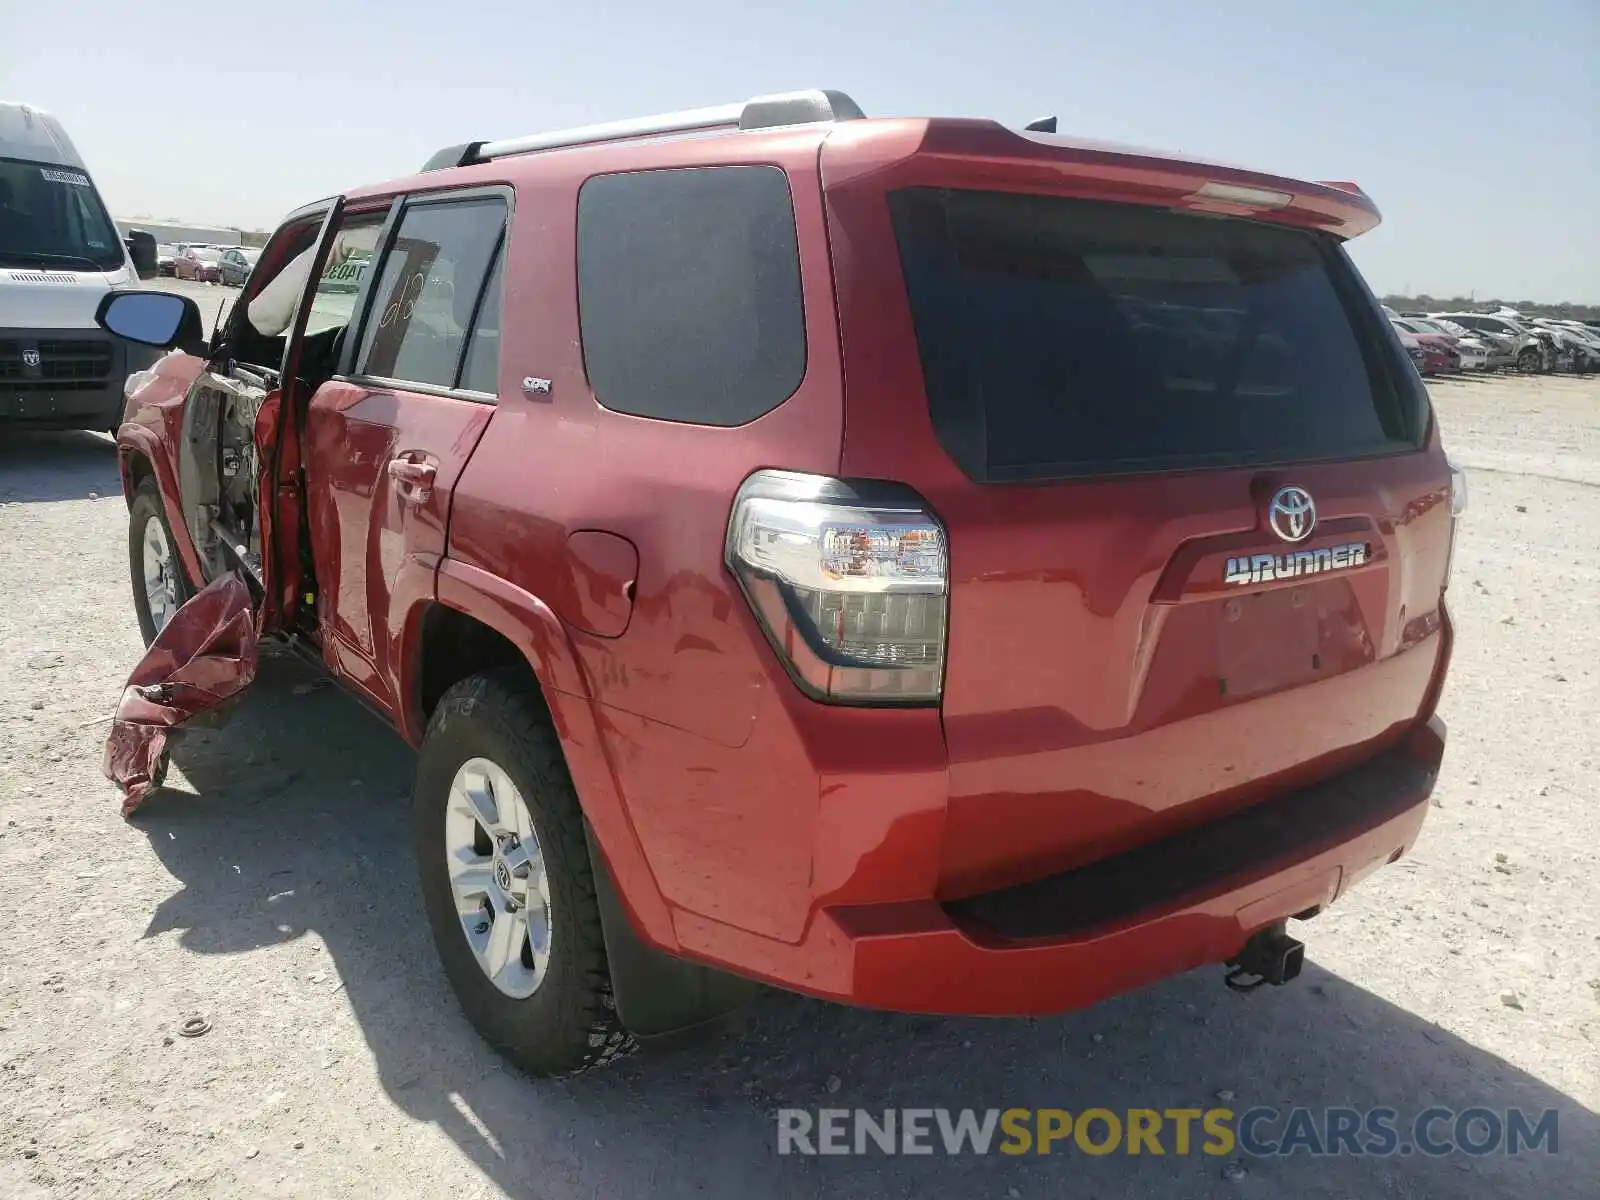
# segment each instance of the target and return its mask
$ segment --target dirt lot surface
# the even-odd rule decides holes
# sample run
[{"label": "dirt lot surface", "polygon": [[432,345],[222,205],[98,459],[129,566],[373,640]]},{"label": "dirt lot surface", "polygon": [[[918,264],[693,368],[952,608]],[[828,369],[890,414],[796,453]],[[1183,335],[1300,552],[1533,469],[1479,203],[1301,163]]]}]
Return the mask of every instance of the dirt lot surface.
[{"label": "dirt lot surface", "polygon": [[[1434,812],[1413,854],[1304,927],[1309,962],[1298,984],[1237,997],[1206,969],[1079,1014],[1033,1021],[946,1020],[859,1012],[776,994],[757,1002],[741,1034],[671,1056],[640,1056],[574,1082],[533,1083],[506,1068],[469,1030],[447,991],[422,919],[408,839],[409,750],[353,704],[285,660],[271,660],[234,722],[179,749],[168,789],[126,823],[98,769],[106,716],[140,648],[129,595],[125,510],[110,442],[97,435],[0,436],[0,910],[12,924],[0,955],[0,1197],[649,1197],[1538,1197],[1600,1197],[1600,734],[1600,378],[1451,381],[1434,386],[1448,445],[1470,469],[1471,499],[1450,594],[1459,640],[1443,711],[1452,735]],[[773,1111],[781,1106],[1211,1107],[1259,1105],[1559,1109],[1558,1155],[1245,1159],[1243,1175],[1206,1155],[911,1158],[778,1159]],[[191,1015],[210,1022],[203,1037],[179,1036]]]}]

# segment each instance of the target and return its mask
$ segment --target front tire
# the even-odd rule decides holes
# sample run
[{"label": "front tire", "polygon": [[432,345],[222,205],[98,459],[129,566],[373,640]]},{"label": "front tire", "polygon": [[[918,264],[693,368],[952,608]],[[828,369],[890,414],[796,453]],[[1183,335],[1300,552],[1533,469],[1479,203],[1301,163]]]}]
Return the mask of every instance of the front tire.
[{"label": "front tire", "polygon": [[129,515],[129,561],[135,610],[144,644],[149,646],[179,607],[195,593],[184,571],[154,478],[146,477],[136,488]]},{"label": "front tire", "polygon": [[557,738],[533,684],[518,673],[499,672],[468,678],[447,691],[432,716],[419,753],[414,799],[415,842],[424,901],[438,954],[464,1013],[481,1035],[521,1069],[535,1076],[573,1075],[631,1053],[635,1044],[617,1019],[582,814]]}]

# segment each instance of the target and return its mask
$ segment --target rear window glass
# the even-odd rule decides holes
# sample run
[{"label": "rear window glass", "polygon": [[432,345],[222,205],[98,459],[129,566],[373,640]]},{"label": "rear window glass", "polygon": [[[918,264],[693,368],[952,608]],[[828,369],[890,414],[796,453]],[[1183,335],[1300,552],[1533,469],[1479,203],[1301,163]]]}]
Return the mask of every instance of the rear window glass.
[{"label": "rear window glass", "polygon": [[611,174],[590,178],[581,189],[578,208],[578,264],[581,335],[586,371],[597,400],[608,409],[647,417],[719,426],[741,425],[775,408],[797,389],[805,371],[806,351],[796,230],[787,177],[774,166],[730,166]]},{"label": "rear window glass", "polygon": [[1338,248],[1314,234],[1244,221],[1127,205],[990,192],[911,189],[889,197],[934,423],[951,456],[975,479],[1024,479],[1365,456],[1414,447],[1420,432],[1423,397],[1414,373],[1397,360],[1371,300]]}]

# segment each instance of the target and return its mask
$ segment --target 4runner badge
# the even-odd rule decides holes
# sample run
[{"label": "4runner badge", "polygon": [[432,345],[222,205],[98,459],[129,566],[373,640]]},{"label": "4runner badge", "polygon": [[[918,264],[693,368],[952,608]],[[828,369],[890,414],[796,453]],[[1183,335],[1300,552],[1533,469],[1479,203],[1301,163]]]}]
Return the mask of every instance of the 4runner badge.
[{"label": "4runner badge", "polygon": [[1224,585],[1249,585],[1302,577],[1363,566],[1369,560],[1370,548],[1366,543],[1348,543],[1312,550],[1295,551],[1285,554],[1258,554],[1228,558],[1224,573]]},{"label": "4runner badge", "polygon": [[[1348,543],[1330,547],[1282,554],[1257,554],[1228,558],[1224,572],[1224,585],[1250,585],[1296,578],[1362,566],[1369,560],[1370,548],[1366,543]],[[1315,503],[1307,490],[1297,486],[1285,486],[1275,491],[1267,505],[1267,523],[1275,534],[1287,543],[1303,542],[1315,529],[1317,518]]]}]

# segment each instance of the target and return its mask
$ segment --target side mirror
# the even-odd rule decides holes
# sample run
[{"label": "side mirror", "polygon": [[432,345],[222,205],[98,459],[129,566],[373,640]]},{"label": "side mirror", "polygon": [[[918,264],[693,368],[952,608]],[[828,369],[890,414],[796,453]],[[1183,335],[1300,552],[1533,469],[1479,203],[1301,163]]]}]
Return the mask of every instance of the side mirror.
[{"label": "side mirror", "polygon": [[109,292],[100,302],[95,316],[96,324],[107,332],[130,341],[160,349],[178,348],[187,353],[204,356],[207,349],[200,312],[193,299],[168,292],[127,290]]},{"label": "side mirror", "polygon": [[158,275],[158,263],[157,244],[153,235],[145,231],[133,230],[123,239],[137,275],[140,279],[150,279]]}]

